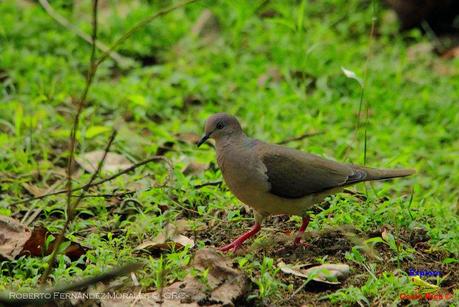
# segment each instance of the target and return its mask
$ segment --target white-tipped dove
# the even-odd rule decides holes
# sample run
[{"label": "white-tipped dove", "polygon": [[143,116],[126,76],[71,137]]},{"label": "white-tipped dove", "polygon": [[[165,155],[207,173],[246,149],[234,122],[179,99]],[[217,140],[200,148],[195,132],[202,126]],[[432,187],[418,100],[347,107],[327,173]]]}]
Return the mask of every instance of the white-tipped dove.
[{"label": "white-tipped dove", "polygon": [[268,144],[258,140],[247,137],[242,130],[241,126],[236,117],[223,113],[217,113],[208,118],[205,125],[205,134],[199,142],[198,147],[208,139],[213,138],[216,144],[217,160],[225,181],[232,193],[241,201],[254,209],[255,221],[253,228],[229,244],[219,249],[223,251],[236,251],[242,244],[246,240],[257,233],[261,228],[261,224],[265,217],[272,214],[282,214],[297,215],[303,218],[302,224],[294,241],[296,245],[300,243],[303,234],[309,222],[307,212],[312,206],[321,202],[329,195],[342,191],[344,187],[361,182],[407,176],[413,174],[415,170],[402,169],[383,170],[348,164],[344,164],[278,145]]}]

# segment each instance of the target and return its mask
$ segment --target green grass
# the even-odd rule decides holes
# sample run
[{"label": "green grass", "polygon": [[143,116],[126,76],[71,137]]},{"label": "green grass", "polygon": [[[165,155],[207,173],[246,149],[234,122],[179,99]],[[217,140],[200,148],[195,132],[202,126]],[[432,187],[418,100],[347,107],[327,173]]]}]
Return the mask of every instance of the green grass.
[{"label": "green grass", "polygon": [[[216,164],[215,154],[210,146],[199,148],[177,140],[177,133],[202,133],[204,120],[212,113],[223,111],[237,115],[248,135],[267,141],[276,142],[308,132],[321,131],[322,135],[291,143],[287,146],[346,162],[364,163],[364,128],[355,131],[361,93],[359,83],[345,76],[342,67],[352,71],[362,79],[365,74],[365,63],[369,54],[364,100],[369,106],[366,151],[368,165],[381,168],[404,167],[416,168],[418,174],[408,178],[356,187],[369,195],[364,203],[346,194],[331,198],[329,207],[315,214],[308,230],[317,231],[352,224],[360,235],[377,232],[384,226],[389,226],[396,240],[416,228],[426,229],[430,251],[439,255],[436,263],[428,263],[405,241],[399,247],[394,241],[375,243],[375,248],[390,255],[388,262],[363,256],[357,263],[349,254],[345,259],[363,278],[353,284],[353,278],[339,291],[328,292],[320,300],[337,303],[390,303],[397,302],[400,292],[411,291],[413,287],[403,270],[413,262],[434,270],[445,258],[459,258],[457,205],[459,194],[459,79],[452,77],[459,72],[458,59],[446,61],[429,52],[413,55],[413,45],[428,42],[417,30],[402,34],[397,33],[397,23],[388,17],[388,11],[375,0],[375,11],[369,1],[222,1],[199,2],[155,20],[118,48],[120,54],[136,60],[134,68],[119,69],[110,58],[99,69],[82,115],[77,154],[105,148],[111,127],[121,127],[112,149],[136,162],[153,155],[167,142],[174,142],[173,150],[165,155],[174,162],[175,181],[172,189],[140,189],[132,197],[138,205],[124,201],[132,210],[123,211],[108,205],[105,198],[85,198],[78,209],[79,215],[70,227],[67,238],[77,240],[91,249],[78,262],[61,255],[51,277],[58,281],[96,274],[108,268],[134,260],[146,261],[145,270],[138,273],[143,289],[152,289],[182,278],[194,249],[164,253],[161,258],[132,252],[136,246],[158,234],[167,222],[185,218],[201,224],[215,221],[226,236],[213,236],[208,244],[217,245],[241,232],[247,217],[238,201],[224,186],[195,189],[194,185],[222,179],[220,172],[212,167],[200,175],[184,176],[181,171],[191,161]],[[32,225],[44,224],[54,234],[63,226],[65,214],[65,195],[15,206],[10,204],[29,195],[22,185],[26,182],[42,189],[63,180],[62,171],[66,166],[67,144],[77,99],[84,86],[90,46],[54,21],[33,1],[2,1],[0,5],[0,71],[2,87],[0,113],[0,213],[20,219],[33,207],[43,210]],[[240,266],[253,279],[255,290],[251,294],[266,303],[289,297],[295,289],[276,269],[274,255],[247,251],[245,264]],[[137,22],[171,1],[135,1],[126,9],[128,1],[109,1],[100,11],[99,40],[109,44]],[[16,290],[33,288],[45,268],[48,257],[23,257],[0,264],[0,289]],[[134,189],[137,182],[147,187],[166,178],[167,172],[162,164],[151,164],[99,187],[94,193],[111,193],[115,190]],[[214,40],[205,44],[189,30],[206,7],[219,19],[220,29]],[[52,1],[53,7],[85,32],[90,33],[90,1],[72,9],[65,1]],[[376,16],[376,34],[370,45],[371,19]],[[457,262],[441,266],[445,273],[457,270]],[[76,179],[75,186],[86,183],[91,175],[83,174]],[[141,59],[157,62],[153,65],[141,66]],[[205,245],[198,235],[196,242],[199,249]],[[157,279],[161,270],[165,272],[166,280]],[[362,264],[369,268],[374,267],[374,278]],[[160,205],[168,205],[168,210],[162,213]],[[301,262],[316,262],[314,256]],[[403,273],[393,273],[398,267]]]}]

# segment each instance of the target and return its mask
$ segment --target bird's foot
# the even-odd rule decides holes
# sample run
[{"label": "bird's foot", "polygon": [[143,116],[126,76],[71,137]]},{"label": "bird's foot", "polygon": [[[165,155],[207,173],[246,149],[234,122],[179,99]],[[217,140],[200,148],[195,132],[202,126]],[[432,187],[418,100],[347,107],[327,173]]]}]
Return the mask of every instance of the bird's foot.
[{"label": "bird's foot", "polygon": [[244,243],[242,242],[241,242],[237,239],[235,240],[229,244],[226,245],[222,247],[218,248],[219,251],[226,252],[231,250],[233,253]]},{"label": "bird's foot", "polygon": [[301,236],[297,236],[296,238],[295,236],[295,239],[293,243],[293,246],[297,248],[300,247],[305,248],[309,248],[311,245],[303,241]]},{"label": "bird's foot", "polygon": [[229,244],[219,248],[220,251],[225,252],[230,251],[230,250],[234,253],[247,239],[255,235],[261,229],[261,225],[257,223],[252,227],[252,229],[245,233],[235,240]]},{"label": "bird's foot", "polygon": [[306,243],[302,241],[302,236],[309,223],[309,218],[310,217],[306,216],[304,218],[303,216],[302,224],[300,227],[298,232],[294,240],[294,244],[292,244],[296,247],[301,246],[305,247],[309,247],[309,244]]}]

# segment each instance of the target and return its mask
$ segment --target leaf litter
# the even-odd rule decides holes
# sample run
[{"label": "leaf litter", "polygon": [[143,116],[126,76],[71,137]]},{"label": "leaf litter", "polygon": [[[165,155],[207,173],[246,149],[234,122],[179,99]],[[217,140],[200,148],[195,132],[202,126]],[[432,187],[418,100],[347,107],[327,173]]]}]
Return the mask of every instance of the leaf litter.
[{"label": "leaf litter", "polygon": [[[14,260],[16,257],[26,255],[40,257],[44,255],[49,255],[52,251],[52,243],[48,245],[47,241],[50,235],[51,235],[46,228],[40,225],[34,227],[32,230],[27,226],[12,218],[0,215],[0,259]],[[65,253],[71,260],[77,260],[89,249],[75,242],[67,242]]]}]

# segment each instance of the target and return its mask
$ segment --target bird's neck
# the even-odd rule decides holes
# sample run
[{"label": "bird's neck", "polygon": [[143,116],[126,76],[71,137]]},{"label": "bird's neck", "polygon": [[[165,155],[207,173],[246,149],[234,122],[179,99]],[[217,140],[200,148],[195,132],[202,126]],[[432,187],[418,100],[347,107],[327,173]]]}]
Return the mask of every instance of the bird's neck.
[{"label": "bird's neck", "polygon": [[217,160],[218,164],[222,170],[224,169],[225,161],[228,160],[229,156],[233,155],[235,151],[239,151],[248,146],[251,140],[251,139],[246,136],[242,131],[241,133],[224,136],[216,140],[216,144]]},{"label": "bird's neck", "polygon": [[233,147],[237,147],[246,145],[250,140],[243,132],[239,132],[241,133],[235,133],[228,135],[221,136],[221,137],[215,140],[216,142],[216,146],[217,152],[221,151],[225,151],[232,148]]}]

